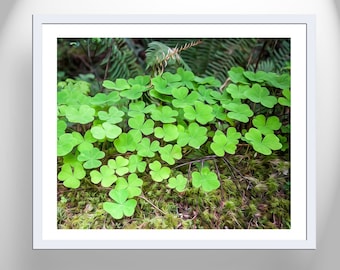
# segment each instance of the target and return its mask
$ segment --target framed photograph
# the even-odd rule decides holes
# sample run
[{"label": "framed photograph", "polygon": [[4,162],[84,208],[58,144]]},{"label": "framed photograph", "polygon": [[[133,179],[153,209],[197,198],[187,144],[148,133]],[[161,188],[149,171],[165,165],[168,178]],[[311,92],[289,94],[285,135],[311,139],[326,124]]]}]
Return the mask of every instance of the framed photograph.
[{"label": "framed photograph", "polygon": [[315,116],[315,20],[314,16],[280,15],[167,15],[63,16],[33,15],[33,22],[33,220],[33,249],[316,249]]}]

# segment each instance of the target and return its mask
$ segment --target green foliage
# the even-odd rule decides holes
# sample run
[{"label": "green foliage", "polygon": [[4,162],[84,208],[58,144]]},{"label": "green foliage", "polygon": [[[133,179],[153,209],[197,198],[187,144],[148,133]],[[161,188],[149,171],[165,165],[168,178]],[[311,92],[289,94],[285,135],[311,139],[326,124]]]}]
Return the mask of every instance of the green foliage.
[{"label": "green foliage", "polygon": [[[175,193],[189,194],[188,200],[201,192],[212,194],[196,202],[205,207],[214,207],[220,203],[221,199],[211,199],[219,192],[224,193],[226,182],[226,168],[232,168],[228,161],[230,157],[250,152],[259,156],[281,155],[289,148],[289,130],[287,121],[290,104],[290,77],[271,72],[255,71],[246,71],[241,67],[235,67],[228,70],[229,80],[223,85],[215,76],[203,77],[196,76],[192,71],[179,68],[173,73],[165,71],[153,77],[142,75],[129,78],[105,79],[102,84],[103,92],[95,93],[85,84],[78,84],[74,81],[59,81],[58,86],[57,151],[58,161],[58,179],[65,188],[78,189],[82,183],[101,185],[101,189],[110,190],[109,196],[113,201],[104,196],[100,208],[115,220],[133,216],[136,210],[141,211],[149,201],[145,196],[151,187],[156,186],[151,195],[160,197]],[[168,215],[169,224],[180,224],[172,219],[173,209],[155,209]],[[267,185],[258,182],[255,186],[257,192],[264,192],[269,190]],[[232,202],[228,202],[230,212],[239,207]],[[200,212],[202,220],[211,220],[210,216]],[[250,213],[256,212],[250,206]]]}]

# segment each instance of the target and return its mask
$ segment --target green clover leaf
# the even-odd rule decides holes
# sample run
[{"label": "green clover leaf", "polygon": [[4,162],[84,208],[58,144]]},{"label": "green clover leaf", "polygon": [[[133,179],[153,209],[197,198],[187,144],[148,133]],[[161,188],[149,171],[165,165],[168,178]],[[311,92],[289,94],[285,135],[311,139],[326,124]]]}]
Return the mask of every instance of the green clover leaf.
[{"label": "green clover leaf", "polygon": [[88,105],[80,105],[78,109],[72,106],[68,106],[65,110],[65,115],[69,122],[75,123],[86,124],[91,122],[94,120],[95,110]]},{"label": "green clover leaf", "polygon": [[132,85],[130,89],[124,90],[120,92],[120,96],[131,100],[135,100],[140,98],[143,94],[143,92],[147,91],[147,87],[142,85],[136,84],[134,85]]},{"label": "green clover leaf", "polygon": [[143,173],[145,171],[147,164],[145,161],[142,161],[142,157],[137,155],[132,155],[129,157],[129,161],[128,168],[130,173],[138,172]]},{"label": "green clover leaf", "polygon": [[221,86],[221,82],[217,79],[212,76],[204,77],[205,78],[198,77],[196,76],[194,80],[196,82],[202,85],[206,84],[214,87],[219,87]]},{"label": "green clover leaf", "polygon": [[290,75],[288,74],[283,74],[279,75],[275,73],[271,72],[268,72],[267,75],[266,81],[272,86],[283,90],[284,89],[289,89],[290,87]]},{"label": "green clover leaf", "polygon": [[58,174],[58,180],[63,181],[63,185],[66,187],[75,189],[79,187],[80,185],[80,180],[84,178],[86,174],[85,170],[84,170],[82,165],[79,163],[75,163],[72,165],[69,163],[65,163],[62,167],[60,172]]},{"label": "green clover leaf", "polygon": [[213,98],[212,92],[216,92],[214,90],[204,87],[206,86],[200,85],[197,90],[198,90],[199,96],[199,98],[198,99],[203,102],[207,102],[209,104],[214,104],[216,103],[216,99]]},{"label": "green clover leaf", "polygon": [[64,156],[71,152],[73,149],[77,144],[77,140],[72,134],[68,133],[67,133],[60,136],[57,141],[57,156]]},{"label": "green clover leaf", "polygon": [[129,194],[128,197],[129,198],[133,198],[133,197],[141,195],[142,190],[141,189],[140,187],[142,186],[143,182],[137,175],[133,173],[128,176],[128,181],[125,179],[121,177],[118,178],[115,189],[118,190],[127,190]]},{"label": "green clover leaf", "polygon": [[245,84],[249,84],[245,76],[244,75],[244,69],[241,67],[232,67],[228,72],[229,78],[230,78],[232,82],[237,83]]},{"label": "green clover leaf", "polygon": [[187,178],[180,174],[175,177],[171,177],[168,181],[168,186],[173,189],[175,189],[179,192],[183,192],[185,190],[188,180]]},{"label": "green clover leaf", "polygon": [[101,151],[97,148],[92,148],[92,149],[81,152],[77,157],[78,161],[85,162],[82,166],[86,169],[91,169],[96,168],[102,165],[102,162],[98,159],[102,159],[105,155],[105,153]]},{"label": "green clover leaf", "polygon": [[122,129],[118,126],[111,124],[107,122],[105,122],[100,125],[94,126],[91,128],[91,132],[93,137],[99,140],[102,140],[106,138],[112,140],[116,138],[122,133]]},{"label": "green clover leaf", "polygon": [[180,146],[176,144],[174,145],[169,144],[159,149],[159,152],[161,156],[161,159],[171,165],[175,164],[175,159],[179,160],[180,159],[182,158],[182,154],[181,150],[182,150]]},{"label": "green clover leaf", "polygon": [[215,172],[211,172],[209,168],[207,167],[203,167],[200,172],[193,172],[192,175],[192,185],[197,188],[202,187],[203,191],[208,192],[215,190],[220,187],[220,183]]},{"label": "green clover leaf", "polygon": [[128,121],[128,125],[133,129],[138,130],[144,134],[145,135],[149,135],[153,133],[154,129],[154,121],[150,119],[147,119],[145,122],[145,117],[142,115],[137,115],[134,117],[129,119]]},{"label": "green clover leaf", "polygon": [[263,135],[272,134],[274,133],[274,130],[279,130],[281,126],[281,123],[278,117],[276,116],[271,116],[266,119],[264,115],[257,115],[252,121],[253,124]]},{"label": "green clover leaf", "polygon": [[138,85],[147,86],[150,82],[150,76],[148,75],[141,75],[137,76],[138,77],[128,79],[128,83],[133,86],[134,85]]},{"label": "green clover leaf", "polygon": [[164,78],[164,74],[163,73],[163,77],[159,76],[156,77],[151,80],[155,90],[160,94],[165,95],[171,95],[171,92],[173,88],[173,86],[169,86],[168,83],[167,79]]},{"label": "green clover leaf", "polygon": [[206,124],[214,119],[214,116],[212,107],[199,101],[196,101],[194,107],[190,106],[188,106],[183,109],[184,111],[184,117],[188,120],[193,121],[195,120],[201,124]]},{"label": "green clover leaf", "polygon": [[182,68],[178,68],[177,70],[177,74],[180,75],[180,80],[181,84],[191,89],[195,88],[192,82],[193,80],[194,82],[195,77],[194,73],[190,71],[185,70]]},{"label": "green clover leaf", "polygon": [[113,169],[106,165],[102,165],[104,166],[101,166],[100,171],[94,170],[90,172],[91,180],[92,183],[97,184],[101,182],[101,185],[104,187],[109,187],[117,180],[117,176],[114,173],[114,169]]},{"label": "green clover leaf", "polygon": [[252,87],[245,91],[245,96],[253,102],[257,103],[261,103],[264,106],[268,108],[273,108],[276,103],[277,105],[277,101],[276,97],[272,96],[269,95],[269,91],[267,88],[263,87],[262,87],[258,84],[254,84]]},{"label": "green clover leaf", "polygon": [[179,134],[177,141],[177,144],[182,147],[183,147],[188,144],[190,146],[197,149],[206,142],[208,138],[207,135],[207,128],[200,126],[196,123],[192,123],[191,122],[186,131],[183,126],[180,125],[178,126]]},{"label": "green clover leaf", "polygon": [[267,72],[262,71],[258,71],[255,73],[252,71],[245,71],[243,74],[245,77],[251,81],[259,83],[262,83],[267,80]]},{"label": "green clover leaf", "polygon": [[98,112],[98,116],[100,120],[105,121],[108,123],[113,124],[120,123],[122,120],[123,115],[124,117],[124,112],[120,111],[120,110],[113,106],[111,108],[110,106],[109,112],[104,111],[100,111]]},{"label": "green clover leaf", "polygon": [[155,152],[159,150],[160,146],[159,142],[157,141],[156,140],[151,143],[149,138],[143,138],[136,148],[137,152],[138,155],[144,157],[153,157],[155,156]]},{"label": "green clover leaf", "polygon": [[90,104],[95,106],[108,107],[113,105],[117,103],[120,99],[119,92],[115,91],[113,91],[108,94],[101,93],[97,93],[94,97],[92,97]]},{"label": "green clover leaf", "polygon": [[223,104],[222,106],[228,110],[231,111],[227,113],[227,116],[233,119],[237,120],[241,122],[246,123],[249,121],[249,117],[253,116],[253,112],[250,108],[248,104],[241,104],[232,102],[225,105]]},{"label": "green clover leaf", "polygon": [[251,88],[247,85],[240,85],[230,84],[226,89],[227,92],[230,93],[233,99],[246,99],[245,92],[245,91],[250,89]]},{"label": "green clover leaf", "polygon": [[109,80],[104,80],[102,85],[106,88],[110,90],[116,90],[120,91],[130,89],[131,86],[130,85],[127,81],[128,80],[124,79],[119,78],[118,80],[117,78],[115,82],[113,82]]},{"label": "green clover leaf", "polygon": [[130,151],[132,152],[135,151],[138,144],[140,142],[142,138],[142,134],[137,130],[131,130],[127,133],[123,133],[119,135],[119,137],[114,140],[114,145],[117,151],[122,154],[127,152]]},{"label": "green clover leaf", "polygon": [[229,127],[227,131],[227,137],[222,131],[218,130],[216,131],[213,138],[213,141],[210,146],[213,151],[216,155],[221,157],[224,156],[225,152],[231,154],[235,154],[235,153],[239,139],[242,135],[233,127]]},{"label": "green clover leaf", "polygon": [[163,181],[164,179],[168,179],[171,173],[171,172],[170,168],[166,167],[162,167],[161,163],[157,160],[149,164],[150,172],[151,177],[154,181],[159,182]]},{"label": "green clover leaf", "polygon": [[58,120],[57,123],[57,137],[59,137],[64,134],[65,134],[65,129],[66,131],[67,126],[66,122],[62,120]]},{"label": "green clover leaf", "polygon": [[109,195],[115,202],[104,202],[103,205],[103,209],[107,212],[115,219],[119,219],[123,218],[123,216],[131,217],[134,213],[137,202],[135,199],[128,199],[129,193],[126,189],[118,190],[114,189],[110,191]]},{"label": "green clover leaf", "polygon": [[136,101],[138,102],[130,103],[129,108],[128,115],[131,117],[135,117],[139,115],[145,116],[145,114],[152,112],[156,107],[156,105],[154,104],[149,105],[145,107],[145,102],[141,101]]},{"label": "green clover leaf", "polygon": [[154,131],[155,137],[159,138],[159,139],[163,138],[164,141],[167,142],[173,141],[177,139],[179,134],[177,126],[176,126],[172,124],[163,124],[163,127],[156,127]]},{"label": "green clover leaf", "polygon": [[262,154],[266,155],[270,155],[272,152],[272,150],[278,150],[282,148],[282,143],[281,145],[280,140],[276,135],[272,134],[265,135],[264,139],[263,137],[262,139],[262,135],[260,131],[254,128],[250,128],[250,129],[245,135],[245,139],[253,146],[254,150]]},{"label": "green clover leaf", "polygon": [[108,164],[109,168],[113,169],[118,176],[121,176],[128,173],[129,171],[128,166],[129,160],[121,156],[118,156],[114,159],[110,159],[108,162]]},{"label": "green clover leaf", "polygon": [[291,95],[290,90],[286,89],[285,88],[282,92],[282,93],[284,97],[280,97],[279,96],[278,101],[280,105],[290,107],[291,105]]},{"label": "green clover leaf", "polygon": [[195,91],[194,91],[189,94],[189,92],[188,88],[184,87],[180,87],[178,88],[173,88],[172,90],[172,94],[175,99],[172,100],[172,105],[176,108],[183,108],[187,106],[194,105],[195,101],[198,100],[199,96],[199,94]]},{"label": "green clover leaf", "polygon": [[176,120],[174,117],[178,116],[178,112],[172,109],[171,107],[167,106],[159,106],[151,112],[151,118],[155,121],[160,121],[163,123],[172,123],[176,121]]}]

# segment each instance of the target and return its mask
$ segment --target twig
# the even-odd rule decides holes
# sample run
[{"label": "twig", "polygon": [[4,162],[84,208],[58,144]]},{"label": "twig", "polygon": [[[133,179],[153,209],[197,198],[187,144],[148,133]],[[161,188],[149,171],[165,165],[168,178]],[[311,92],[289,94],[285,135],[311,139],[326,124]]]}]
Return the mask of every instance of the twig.
[{"label": "twig", "polygon": [[194,160],[183,163],[178,165],[174,167],[174,169],[177,168],[184,166],[193,164],[194,163],[203,162],[207,160],[215,159],[217,157],[214,155],[210,156],[207,156],[201,159]]},{"label": "twig", "polygon": [[167,213],[166,213],[160,209],[149,200],[143,195],[142,195],[138,197],[143,199],[151,205],[157,210],[163,214],[163,215],[167,215]]}]

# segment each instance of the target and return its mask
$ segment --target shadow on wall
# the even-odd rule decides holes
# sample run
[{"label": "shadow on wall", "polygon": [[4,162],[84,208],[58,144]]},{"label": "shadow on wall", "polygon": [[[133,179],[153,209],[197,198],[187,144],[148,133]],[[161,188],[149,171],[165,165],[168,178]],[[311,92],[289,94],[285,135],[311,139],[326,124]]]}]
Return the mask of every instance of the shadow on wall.
[{"label": "shadow on wall", "polygon": [[336,10],[338,14],[338,19],[340,22],[340,0],[334,0],[335,6],[336,6]]}]

